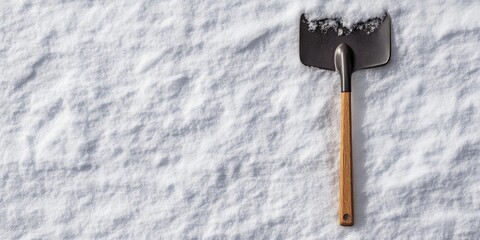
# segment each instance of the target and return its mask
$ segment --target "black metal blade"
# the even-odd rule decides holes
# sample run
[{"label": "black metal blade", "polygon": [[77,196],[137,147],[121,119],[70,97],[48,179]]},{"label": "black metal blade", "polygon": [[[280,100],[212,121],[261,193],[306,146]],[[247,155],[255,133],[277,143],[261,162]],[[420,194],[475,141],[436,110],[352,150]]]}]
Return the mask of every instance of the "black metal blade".
[{"label": "black metal blade", "polygon": [[386,14],[378,28],[369,34],[366,30],[356,29],[350,32],[347,28],[340,27],[345,33],[340,35],[333,27],[326,30],[318,29],[311,30],[310,23],[303,13],[300,20],[300,58],[302,63],[308,66],[312,66],[324,69],[335,71],[334,54],[336,49],[340,44],[345,43],[353,50],[353,71],[361,69],[374,67],[386,64],[390,60],[391,21],[389,15]]}]

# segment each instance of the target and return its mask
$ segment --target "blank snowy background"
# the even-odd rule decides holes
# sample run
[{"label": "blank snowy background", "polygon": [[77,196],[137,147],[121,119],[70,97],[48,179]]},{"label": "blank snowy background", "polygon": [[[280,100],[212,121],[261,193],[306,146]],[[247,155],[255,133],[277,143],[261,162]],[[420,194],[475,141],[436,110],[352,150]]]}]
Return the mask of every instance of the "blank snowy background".
[{"label": "blank snowy background", "polygon": [[[0,11],[0,239],[7,239],[306,239],[480,239],[480,5],[478,1],[307,1],[176,1],[108,1],[2,0]],[[336,73],[306,67],[300,63],[298,49],[299,14],[306,11],[315,17],[344,17],[345,25],[381,15],[387,10],[392,18],[392,58],[387,66],[356,72],[353,77],[353,111],[355,227],[342,227],[337,223],[340,95],[339,77]]]}]

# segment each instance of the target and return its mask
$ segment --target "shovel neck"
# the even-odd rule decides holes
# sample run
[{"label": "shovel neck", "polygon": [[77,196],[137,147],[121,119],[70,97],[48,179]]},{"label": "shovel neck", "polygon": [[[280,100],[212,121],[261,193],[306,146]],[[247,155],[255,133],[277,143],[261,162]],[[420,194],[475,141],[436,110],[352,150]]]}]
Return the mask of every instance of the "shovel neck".
[{"label": "shovel neck", "polygon": [[347,44],[343,43],[336,48],[335,53],[334,59],[336,71],[340,72],[341,80],[341,92],[351,92],[351,78],[353,66],[353,54],[352,50]]}]

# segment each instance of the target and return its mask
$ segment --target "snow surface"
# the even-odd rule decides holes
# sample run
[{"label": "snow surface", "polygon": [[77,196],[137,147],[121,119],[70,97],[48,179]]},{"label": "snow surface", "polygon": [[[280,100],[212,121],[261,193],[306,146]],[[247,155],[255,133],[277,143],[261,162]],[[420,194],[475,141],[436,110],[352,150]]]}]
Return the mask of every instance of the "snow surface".
[{"label": "snow surface", "polygon": [[385,18],[385,14],[376,18],[369,19],[363,22],[360,22],[353,25],[349,25],[346,27],[342,25],[342,19],[331,18],[315,19],[308,19],[309,17],[307,14],[307,18],[309,31],[315,32],[314,31],[326,33],[328,30],[332,30],[338,33],[338,36],[341,36],[342,34],[349,35],[352,31],[356,30],[360,30],[365,32],[369,34],[373,33],[381,24]]},{"label": "snow surface", "polygon": [[[480,5],[478,1],[294,1],[176,1],[106,1],[4,0],[0,6],[0,239],[227,239],[480,239],[480,69]],[[343,227],[338,225],[339,78],[336,73],[306,67],[299,62],[298,31],[300,14],[307,11],[313,18],[341,17],[346,25],[381,15],[387,10],[392,18],[392,58],[387,66],[356,72],[353,77],[353,111],[355,227]]]}]

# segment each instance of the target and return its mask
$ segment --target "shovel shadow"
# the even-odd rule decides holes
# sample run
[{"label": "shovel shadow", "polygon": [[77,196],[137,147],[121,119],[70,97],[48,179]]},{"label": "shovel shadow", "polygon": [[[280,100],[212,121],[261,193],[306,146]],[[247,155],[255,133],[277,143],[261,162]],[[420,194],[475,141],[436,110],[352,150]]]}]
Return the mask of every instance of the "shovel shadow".
[{"label": "shovel shadow", "polygon": [[351,105],[352,111],[352,144],[353,166],[354,211],[355,222],[354,227],[362,228],[365,224],[367,219],[366,208],[369,201],[366,191],[366,185],[368,178],[368,173],[366,167],[366,156],[367,158],[365,142],[366,142],[367,138],[362,130],[366,109],[366,95],[365,93],[366,89],[365,84],[353,84],[352,99]]},{"label": "shovel shadow", "polygon": [[379,69],[372,69],[362,70],[352,76],[352,99],[351,103],[352,119],[352,143],[353,167],[354,209],[355,221],[354,228],[362,228],[368,221],[367,207],[370,200],[367,191],[367,182],[371,173],[367,168],[367,158],[370,157],[366,148],[366,142],[368,141],[368,137],[363,129],[368,102],[367,99],[367,93],[368,87],[364,78],[372,75],[362,71],[379,71],[377,75],[380,81],[389,74],[391,74],[392,70],[398,67],[400,54],[394,34],[395,28],[392,28],[391,37],[391,55],[389,63]]}]

